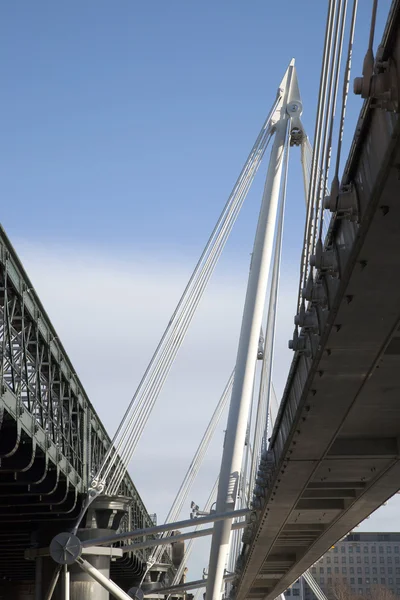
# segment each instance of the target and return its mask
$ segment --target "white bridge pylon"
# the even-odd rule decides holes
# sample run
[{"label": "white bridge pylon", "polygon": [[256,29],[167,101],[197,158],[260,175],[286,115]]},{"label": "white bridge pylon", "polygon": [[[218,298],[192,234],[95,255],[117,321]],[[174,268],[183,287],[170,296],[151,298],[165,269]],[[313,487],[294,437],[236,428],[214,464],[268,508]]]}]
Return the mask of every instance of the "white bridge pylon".
[{"label": "white bridge pylon", "polygon": [[[250,476],[248,483],[251,489],[260,452],[266,447],[268,415],[276,410],[272,382],[272,364],[284,207],[289,150],[289,145],[300,145],[306,198],[312,150],[300,120],[302,108],[295,66],[292,60],[283,78],[269,116],[265,122],[239,178],[202,256],[208,256],[206,250],[211,249],[200,279],[199,296],[191,303],[189,316],[185,315],[182,332],[175,324],[160,364],[156,363],[158,348],[149,367],[157,365],[156,374],[164,365],[166,353],[172,345],[175,349],[153,394],[138,388],[146,402],[148,393],[152,402],[141,411],[140,403],[132,402],[117,433],[119,441],[107,455],[89,491],[88,497],[73,532],[58,535],[53,540],[54,551],[46,550],[42,556],[51,555],[58,565],[45,599],[51,599],[63,566],[65,587],[69,589],[67,565],[74,562],[116,598],[125,600],[131,597],[80,556],[87,544],[80,541],[76,535],[83,513],[99,493],[112,495],[117,493],[120,480],[168,371],[204,289],[231,230],[272,135],[273,141],[254,244],[238,349],[215,508],[208,516],[188,521],[170,522],[152,529],[113,534],[96,540],[96,546],[108,545],[141,536],[211,523],[214,528],[180,535],[181,540],[212,534],[206,593],[207,600],[220,600],[223,585],[227,580],[225,569],[230,547],[231,534],[245,525],[244,521],[234,523],[234,520],[253,512],[244,493],[240,510],[235,510],[240,475],[248,476],[242,469],[246,433],[255,384],[256,366],[260,351],[260,341],[269,279],[271,284],[265,344],[262,350],[263,366],[258,399],[257,419]],[[211,434],[217,423],[232,383],[231,377],[193,461],[185,478],[167,521],[176,521],[199,465],[199,456],[203,456]],[[154,546],[154,554],[161,552],[163,544],[173,541],[168,535],[149,544],[139,543],[123,547],[123,551],[133,551],[135,547]],[[190,285],[202,265],[201,258],[178,306],[187,302],[187,289],[192,294]],[[169,327],[179,313],[177,308],[163,337],[170,334]],[[66,562],[65,555],[73,553],[74,558]],[[234,555],[240,547],[236,539]],[[179,334],[179,343],[173,338]],[[135,435],[131,438],[131,426]]]},{"label": "white bridge pylon", "polygon": [[[273,256],[275,232],[277,228],[277,219],[285,152],[288,152],[290,131],[301,135],[300,117],[302,108],[294,60],[290,64],[280,84],[278,93],[279,101],[271,118],[274,136],[255,239],[239,340],[232,393],[220,472],[216,508],[216,513],[223,513],[234,510],[243,458],[247,426],[253,391],[259,337],[261,329]],[[228,519],[214,524],[210,554],[206,595],[207,600],[220,600],[230,545],[232,521]],[[278,217],[283,218],[283,210]]]}]

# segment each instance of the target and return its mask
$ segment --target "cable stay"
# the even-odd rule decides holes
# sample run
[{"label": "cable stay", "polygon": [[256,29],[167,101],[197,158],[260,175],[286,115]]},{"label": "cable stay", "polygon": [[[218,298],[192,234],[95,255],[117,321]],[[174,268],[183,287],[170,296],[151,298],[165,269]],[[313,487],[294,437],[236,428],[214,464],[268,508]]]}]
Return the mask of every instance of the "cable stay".
[{"label": "cable stay", "polygon": [[[312,150],[311,169],[308,155],[311,147],[306,140],[302,148],[303,177],[307,198],[307,210],[300,267],[300,274],[297,307],[297,313],[304,308],[304,301],[302,291],[306,286],[309,275],[313,276],[314,267],[310,266],[310,257],[315,254],[317,243],[322,246],[326,237],[327,229],[324,217],[325,209],[330,207],[329,197],[328,182],[332,150],[332,144],[334,128],[345,30],[348,0],[330,0],[327,14],[323,55],[320,78],[317,112],[314,135],[314,146]],[[350,27],[347,60],[344,74],[341,112],[339,124],[338,145],[335,169],[332,185],[332,203],[336,203],[339,187],[338,178],[345,111],[350,75],[352,50],[357,9],[357,0],[353,0],[353,8]],[[295,329],[295,338],[298,333]]]},{"label": "cable stay", "polygon": [[[194,539],[192,538],[186,545],[184,555],[180,564],[174,577],[171,585],[176,585],[180,583],[189,559],[191,555],[193,547]],[[206,512],[210,512],[211,508],[215,501],[218,482],[218,478],[214,484],[214,485],[207,501],[204,506],[203,511]],[[194,528],[194,532],[198,531],[202,526],[198,525]]]},{"label": "cable stay", "polygon": [[[168,514],[165,523],[171,523],[177,521],[192,485],[198,473],[205,455],[220,419],[230,397],[234,376],[234,372],[232,372],[214,412],[189,467]],[[149,559],[152,564],[160,562],[164,549],[161,545],[154,549]],[[170,531],[167,530],[162,533],[161,537],[164,538],[170,535]]]},{"label": "cable stay", "polygon": [[[276,98],[227,201],[118,428],[111,445],[92,480],[84,510],[98,494],[115,495],[119,492],[122,480],[155,404],[238,216],[270,140],[273,141],[255,238],[235,367],[208,425],[163,525],[111,535],[96,539],[96,545],[107,545],[149,535],[161,535],[155,539],[136,542],[138,549],[146,544],[152,548],[148,563],[148,570],[162,559],[165,545],[173,540],[192,538],[187,545],[184,557],[167,594],[180,584],[195,537],[213,532],[208,571],[207,600],[220,600],[223,583],[231,579],[240,550],[243,517],[250,518],[249,500],[256,483],[256,474],[261,455],[268,447],[268,433],[274,425],[279,407],[272,381],[276,322],[290,145],[300,145],[306,213],[298,295],[298,312],[304,304],[303,291],[308,278],[315,275],[309,259],[326,236],[324,214],[328,185],[348,0],[329,0],[313,147],[300,121],[302,106],[294,60],[290,63],[278,90]],[[177,521],[229,397],[230,403],[220,474],[205,506],[203,518]],[[331,201],[336,200],[341,147],[349,81],[357,1],[353,0],[353,10],[343,88],[339,127],[339,139]],[[103,580],[102,575],[79,555],[75,560],[78,565],[117,597],[126,599],[126,594],[112,582]],[[93,542],[80,540],[73,534],[60,534],[52,541],[66,552],[73,542],[81,552]],[[194,531],[170,536],[173,530],[195,526]],[[303,576],[314,592],[312,576],[308,573]],[[59,564],[55,577],[61,573],[64,558],[55,559]],[[135,542],[123,547],[126,552],[134,550]],[[200,529],[205,523],[214,523],[211,530]],[[265,307],[268,294],[268,308],[265,320]],[[215,511],[210,510],[216,496]],[[319,600],[327,599],[315,592]],[[226,575],[227,558],[230,574]]]},{"label": "cable stay", "polygon": [[272,118],[281,99],[279,91],[277,97],[234,187],[176,308],[146,370],[108,450],[90,486],[90,500],[100,493],[115,494],[118,489],[148,419],[178,351],[182,343],[193,316],[228,238],[265,152],[272,133]]},{"label": "cable stay", "polygon": [[317,598],[319,600],[327,600],[327,598],[316,580],[312,575],[308,569],[303,575],[304,580],[305,580]]}]

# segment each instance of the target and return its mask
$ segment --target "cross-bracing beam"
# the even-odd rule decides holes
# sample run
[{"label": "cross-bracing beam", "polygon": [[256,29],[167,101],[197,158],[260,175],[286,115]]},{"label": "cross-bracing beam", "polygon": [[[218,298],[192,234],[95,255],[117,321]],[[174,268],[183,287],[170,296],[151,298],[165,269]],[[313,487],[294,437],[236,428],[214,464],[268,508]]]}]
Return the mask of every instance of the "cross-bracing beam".
[{"label": "cross-bracing beam", "polygon": [[[145,548],[156,547],[173,543],[189,539],[193,539],[210,535],[213,533],[213,528],[208,528],[206,529],[200,529],[181,534],[159,538],[152,540],[148,539],[142,542],[136,542],[122,547],[123,552],[127,552]],[[240,521],[232,524],[231,529],[233,531],[242,529],[247,525],[246,521]]]},{"label": "cross-bracing beam", "polygon": [[[81,555],[84,548],[93,546],[94,540],[81,541],[74,534],[62,533],[53,538],[50,548],[43,551],[34,551],[34,553],[28,553],[30,558],[38,556],[45,556],[50,554],[54,560],[58,563],[53,580],[47,593],[46,600],[51,600],[62,566],[75,562],[96,581],[111,593],[117,600],[125,600],[130,597],[120,588],[84,559]],[[215,513],[196,519],[191,519],[173,523],[169,523],[145,529],[140,529],[129,532],[107,536],[95,540],[96,546],[105,545],[137,537],[159,533],[164,531],[177,529],[219,521],[223,519],[231,519],[245,516],[253,512],[249,509],[241,509],[223,514]],[[194,538],[205,532],[203,531],[180,534],[188,538],[192,534]],[[135,543],[124,550],[135,550]],[[154,545],[159,545],[162,540],[156,539]],[[243,526],[245,523],[237,523],[236,526]],[[152,545],[146,542],[146,546]],[[167,541],[171,542],[171,538]]]},{"label": "cross-bracing beam", "polygon": [[[190,582],[186,582],[183,584],[172,586],[165,588],[160,588],[154,589],[148,592],[149,593],[144,595],[164,594],[168,594],[181,593],[187,591],[204,587],[207,585],[207,579],[203,579]],[[225,575],[223,581],[225,582],[233,580],[235,576],[234,574]]]},{"label": "cross-bracing beam", "polygon": [[[165,531],[180,529],[197,525],[218,522],[222,520],[238,518],[243,517],[253,512],[250,508],[228,511],[224,513],[212,513],[209,515],[195,519],[189,519],[180,521],[173,523],[167,523],[145,529],[140,529],[108,536],[100,538],[96,538],[96,545],[106,545],[146,535],[146,536],[156,534]],[[93,546],[93,540],[81,541],[82,548],[89,546]]]}]

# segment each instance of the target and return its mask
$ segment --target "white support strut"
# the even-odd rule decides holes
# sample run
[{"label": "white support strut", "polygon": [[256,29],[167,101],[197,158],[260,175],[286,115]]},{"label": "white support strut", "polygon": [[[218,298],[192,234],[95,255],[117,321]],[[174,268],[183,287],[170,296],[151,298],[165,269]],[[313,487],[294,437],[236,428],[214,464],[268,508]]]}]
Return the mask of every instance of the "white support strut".
[{"label": "white support strut", "polygon": [[[123,552],[131,552],[145,548],[158,547],[175,543],[176,542],[184,540],[197,539],[195,538],[210,536],[213,532],[213,527],[210,528],[194,530],[186,533],[174,535],[153,540],[146,540],[142,542],[137,542],[123,546],[121,548]],[[232,531],[243,529],[247,525],[246,521],[240,521],[232,524]]]},{"label": "white support strut", "polygon": [[[301,107],[294,64],[292,60],[281,83],[282,97],[276,111],[274,129],[275,137],[271,153],[254,246],[244,309],[235,370],[235,374],[222,459],[216,507],[216,512],[226,512],[234,509],[243,454],[249,408],[252,397],[254,370],[257,358],[258,341],[261,328],[272,256],[284,153],[288,124],[291,112],[296,117],[301,111]],[[229,548],[232,520],[227,520],[215,524],[211,547],[206,596],[207,600],[220,600],[224,574]]]},{"label": "white support strut", "polygon": [[118,600],[132,600],[132,598],[117,585],[111,580],[105,576],[97,569],[84,559],[80,558],[77,561],[77,563],[83,571],[84,571],[109,592],[112,596]]}]

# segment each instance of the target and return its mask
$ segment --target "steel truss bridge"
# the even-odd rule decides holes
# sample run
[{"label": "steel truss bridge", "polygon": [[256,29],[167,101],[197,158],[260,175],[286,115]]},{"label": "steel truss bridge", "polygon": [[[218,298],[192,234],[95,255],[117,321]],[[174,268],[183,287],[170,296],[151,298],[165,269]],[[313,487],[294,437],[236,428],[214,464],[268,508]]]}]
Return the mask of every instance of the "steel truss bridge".
[{"label": "steel truss bridge", "polygon": [[[0,404],[0,582],[3,598],[56,599],[62,579],[64,598],[108,599],[108,592],[119,599],[182,595],[185,590],[207,586],[207,599],[220,600],[222,594],[237,600],[274,600],[303,573],[320,600],[325,598],[307,569],[328,549],[399,490],[400,472],[400,117],[400,0],[393,0],[381,44],[374,57],[373,46],[377,0],[372,0],[371,33],[361,78],[355,80],[354,91],[365,99],[344,171],[339,182],[340,156],[358,0],[329,0],[315,133],[312,148],[301,121],[302,105],[294,61],[290,63],[269,114],[143,378],[112,442],[101,424],[30,281],[4,231],[0,230],[1,395]],[[126,469],[271,139],[273,143],[254,245],[236,365],[164,524],[155,528]],[[306,202],[306,220],[294,333],[290,345],[294,355],[283,397],[275,418],[272,370],[289,148],[300,146]],[[214,523],[211,529],[181,534],[177,529],[194,526],[193,519],[177,522],[211,438],[229,397],[230,405],[219,478],[203,511],[192,505],[197,524]],[[183,550],[182,540],[212,534],[208,579],[182,584],[188,552]],[[329,174],[347,8],[352,3],[334,177]],[[36,583],[33,591],[22,589],[22,582]],[[259,390],[254,382],[259,367]],[[70,574],[74,579],[70,594]]]},{"label": "steel truss bridge", "polygon": [[[2,358],[1,364],[0,435],[0,595],[2,583],[31,581],[35,580],[35,563],[24,559],[24,553],[27,548],[48,544],[56,531],[70,528],[77,519],[92,476],[110,447],[111,441],[88,397],[17,255],[2,227],[0,233],[0,339]],[[118,528],[149,528],[153,523],[129,475],[125,474],[118,493],[128,499],[127,513]],[[117,580],[127,578],[133,580],[142,573],[149,552],[144,549],[127,555],[112,563],[111,571]]]}]

